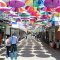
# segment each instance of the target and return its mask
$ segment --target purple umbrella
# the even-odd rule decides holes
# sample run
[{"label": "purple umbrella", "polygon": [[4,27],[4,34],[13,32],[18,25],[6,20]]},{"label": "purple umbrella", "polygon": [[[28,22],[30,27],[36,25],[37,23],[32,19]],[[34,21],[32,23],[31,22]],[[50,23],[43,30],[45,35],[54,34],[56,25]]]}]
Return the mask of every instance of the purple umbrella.
[{"label": "purple umbrella", "polygon": [[45,6],[47,7],[54,8],[58,6],[59,6],[59,0],[45,0],[44,3]]},{"label": "purple umbrella", "polygon": [[8,2],[7,1],[7,5],[11,7],[17,8],[22,7],[25,5],[24,2],[22,2],[18,0],[12,0]]}]

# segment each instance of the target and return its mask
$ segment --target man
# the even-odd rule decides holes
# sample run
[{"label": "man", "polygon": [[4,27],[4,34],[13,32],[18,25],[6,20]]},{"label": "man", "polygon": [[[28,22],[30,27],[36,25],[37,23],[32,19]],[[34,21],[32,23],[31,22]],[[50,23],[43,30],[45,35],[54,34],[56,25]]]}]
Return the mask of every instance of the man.
[{"label": "man", "polygon": [[13,55],[15,60],[17,59],[17,45],[18,39],[15,33],[11,35],[13,36],[10,37],[11,47],[11,60],[13,60]]}]

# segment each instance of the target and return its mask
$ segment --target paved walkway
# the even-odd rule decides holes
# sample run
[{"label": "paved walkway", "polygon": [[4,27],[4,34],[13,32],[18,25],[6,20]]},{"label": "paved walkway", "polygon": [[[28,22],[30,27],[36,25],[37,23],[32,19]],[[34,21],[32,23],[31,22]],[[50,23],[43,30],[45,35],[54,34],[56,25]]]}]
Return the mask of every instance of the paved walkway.
[{"label": "paved walkway", "polygon": [[[40,42],[35,41],[37,40],[28,40],[24,39],[20,41],[18,45],[18,56],[17,60],[60,60],[60,51],[57,51],[51,48],[44,43],[40,41]],[[5,56],[6,54],[6,50],[4,46],[4,49],[0,49],[4,51],[0,52],[0,60],[10,60],[10,58],[7,59]]]}]

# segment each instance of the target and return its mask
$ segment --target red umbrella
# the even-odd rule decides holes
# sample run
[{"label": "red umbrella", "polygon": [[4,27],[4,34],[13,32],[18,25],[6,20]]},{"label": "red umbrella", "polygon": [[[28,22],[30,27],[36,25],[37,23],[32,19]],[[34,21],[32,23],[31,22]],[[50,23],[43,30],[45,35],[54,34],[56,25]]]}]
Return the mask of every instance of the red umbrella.
[{"label": "red umbrella", "polygon": [[42,9],[46,12],[51,12],[52,10],[52,8],[46,7],[45,7]]},{"label": "red umbrella", "polygon": [[29,13],[34,12],[34,8],[30,6],[26,6],[25,8]]},{"label": "red umbrella", "polygon": [[31,12],[30,15],[32,16],[36,16],[37,17],[41,15],[35,11],[33,12]]}]

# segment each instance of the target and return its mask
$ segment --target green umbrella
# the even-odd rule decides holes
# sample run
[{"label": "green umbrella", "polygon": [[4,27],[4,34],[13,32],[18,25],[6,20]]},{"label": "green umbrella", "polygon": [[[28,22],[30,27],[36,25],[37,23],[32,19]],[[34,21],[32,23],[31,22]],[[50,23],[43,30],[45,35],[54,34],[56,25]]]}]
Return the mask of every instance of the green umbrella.
[{"label": "green umbrella", "polygon": [[43,22],[36,22],[33,24],[45,25],[47,23]]},{"label": "green umbrella", "polygon": [[31,15],[24,13],[23,13],[19,16],[23,17],[27,17]]}]

